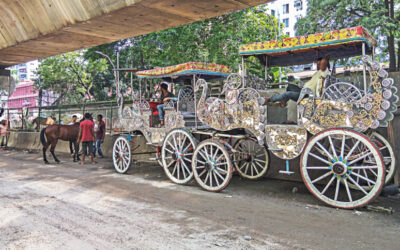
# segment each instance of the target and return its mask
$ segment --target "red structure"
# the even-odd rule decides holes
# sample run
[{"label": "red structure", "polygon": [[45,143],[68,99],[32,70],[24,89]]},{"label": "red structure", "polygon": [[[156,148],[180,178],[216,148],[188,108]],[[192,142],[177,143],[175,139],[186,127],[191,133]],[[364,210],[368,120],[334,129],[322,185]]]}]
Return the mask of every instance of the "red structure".
[{"label": "red structure", "polygon": [[[8,101],[8,108],[14,108],[35,107],[39,106],[39,91],[35,87],[33,81],[24,81],[17,85],[13,93],[9,96]],[[57,95],[56,95],[50,91],[43,91],[42,96],[42,106],[48,106],[52,105],[57,98]]]}]

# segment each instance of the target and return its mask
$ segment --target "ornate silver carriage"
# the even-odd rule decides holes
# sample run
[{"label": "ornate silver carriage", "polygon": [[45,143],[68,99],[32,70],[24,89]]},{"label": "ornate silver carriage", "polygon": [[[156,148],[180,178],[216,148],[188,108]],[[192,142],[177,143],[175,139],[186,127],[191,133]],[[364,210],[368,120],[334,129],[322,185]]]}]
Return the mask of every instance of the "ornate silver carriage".
[{"label": "ornate silver carriage", "polygon": [[[342,208],[353,208],[363,206],[379,195],[382,188],[393,176],[395,161],[392,148],[387,140],[375,131],[378,127],[386,127],[393,117],[393,113],[397,108],[397,90],[388,74],[379,63],[372,60],[367,54],[374,56],[374,48],[377,42],[362,26],[275,41],[254,43],[241,46],[240,51],[244,68],[245,58],[254,56],[265,66],[265,70],[272,66],[286,66],[311,63],[318,57],[329,55],[330,59],[336,59],[361,56],[363,75],[362,81],[358,87],[355,83],[339,82],[333,73],[324,79],[322,96],[318,97],[309,89],[302,88],[297,104],[297,125],[283,125],[265,124],[266,146],[271,153],[287,162],[286,169],[279,172],[290,174],[288,161],[301,155],[300,162],[300,171],[302,178],[308,189],[312,193],[319,199],[329,205]],[[242,86],[235,91],[241,92],[246,90],[246,77],[242,76]],[[261,95],[268,95],[268,91],[256,90]],[[245,168],[245,163],[238,168]]]},{"label": "ornate silver carriage", "polygon": [[[247,179],[259,179],[269,170],[270,153],[286,161],[286,169],[279,172],[290,175],[289,161],[300,157],[300,174],[309,191],[326,204],[341,208],[353,208],[363,206],[378,196],[384,184],[389,181],[394,172],[394,157],[392,148],[385,138],[374,130],[380,126],[387,126],[397,108],[397,90],[393,85],[393,81],[377,62],[372,61],[367,55],[373,53],[376,42],[362,26],[288,39],[243,45],[239,52],[242,57],[242,72],[245,72],[245,58],[253,56],[257,57],[267,70],[270,66],[286,66],[313,62],[317,56],[329,55],[331,59],[362,56],[363,74],[362,88],[352,83],[338,82],[333,75],[324,79],[324,93],[319,98],[306,88],[302,89],[297,105],[297,125],[272,124],[268,122],[268,108],[264,98],[275,91],[269,90],[266,80],[250,78],[242,74],[230,74],[230,68],[222,65],[199,63],[190,63],[140,72],[136,75],[141,79],[161,79],[186,82],[179,92],[177,102],[170,102],[165,105],[165,128],[153,127],[157,120],[153,103],[144,99],[141,91],[130,107],[121,107],[120,128],[126,132],[115,141],[113,155],[116,172],[124,173],[128,170],[133,154],[149,154],[148,146],[156,148],[154,160],[158,160],[169,179],[178,184],[185,184],[194,178],[203,189],[214,192],[222,191],[229,183],[234,170]],[[222,90],[217,97],[210,95],[210,81],[217,78],[226,80]]]}]

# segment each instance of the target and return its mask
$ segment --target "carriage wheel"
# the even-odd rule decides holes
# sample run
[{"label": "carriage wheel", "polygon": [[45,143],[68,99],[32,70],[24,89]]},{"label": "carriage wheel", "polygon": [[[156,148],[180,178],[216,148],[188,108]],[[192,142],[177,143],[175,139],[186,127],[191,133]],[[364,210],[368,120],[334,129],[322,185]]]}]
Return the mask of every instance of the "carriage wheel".
[{"label": "carriage wheel", "polygon": [[371,141],[375,143],[379,150],[382,156],[384,165],[385,165],[385,184],[389,183],[393,177],[395,172],[395,156],[393,150],[393,149],[390,144],[383,136],[376,132],[373,132],[370,136]]},{"label": "carriage wheel", "polygon": [[197,147],[194,152],[192,164],[193,171],[195,179],[200,186],[204,189],[208,191],[214,192],[218,192],[224,189],[229,183],[232,176],[232,164],[229,153],[222,143],[212,139],[201,142]]},{"label": "carriage wheel", "polygon": [[268,152],[265,147],[262,146],[252,139],[248,138],[238,140],[235,144],[234,148],[237,152],[233,156],[234,160],[234,164],[236,169],[242,177],[249,179],[255,180],[260,178],[265,175],[269,168],[269,157]]},{"label": "carriage wheel", "polygon": [[[395,170],[395,157],[392,148],[390,144],[383,136],[376,132],[372,132],[369,137],[372,142],[376,145],[381,154],[383,161],[385,169],[385,184],[389,183],[392,178],[393,178]],[[368,172],[358,168],[355,172],[365,177],[368,177]],[[366,185],[361,187],[369,191],[372,187],[371,183],[367,182],[366,181]],[[367,157],[362,163],[368,164],[372,161],[371,157]],[[358,187],[352,184],[348,184],[350,188],[358,189]],[[364,150],[362,146],[358,146],[357,150],[361,152]]]},{"label": "carriage wheel", "polygon": [[166,174],[171,181],[178,184],[184,184],[189,182],[193,178],[193,174],[191,166],[193,151],[196,146],[196,142],[194,137],[190,133],[183,129],[175,129],[168,133],[164,140],[161,151],[161,155],[162,165]]},{"label": "carriage wheel", "polygon": [[[378,196],[383,186],[385,177],[383,160],[377,147],[364,135],[352,130],[344,129],[330,129],[321,132],[312,137],[306,146],[302,155],[300,168],[303,180],[310,192],[314,194],[317,198],[329,205],[336,207],[349,209],[364,206]],[[349,188],[350,184],[356,186],[357,190]],[[362,175],[356,172],[360,170],[367,175]],[[363,188],[368,185],[372,187],[368,190]],[[363,148],[362,152],[357,150],[357,148]],[[368,158],[368,162],[364,161]]]},{"label": "carriage wheel", "polygon": [[119,173],[123,174],[127,172],[130,166],[132,158],[132,155],[130,143],[124,136],[119,136],[114,143],[113,148],[113,162],[115,170]]}]

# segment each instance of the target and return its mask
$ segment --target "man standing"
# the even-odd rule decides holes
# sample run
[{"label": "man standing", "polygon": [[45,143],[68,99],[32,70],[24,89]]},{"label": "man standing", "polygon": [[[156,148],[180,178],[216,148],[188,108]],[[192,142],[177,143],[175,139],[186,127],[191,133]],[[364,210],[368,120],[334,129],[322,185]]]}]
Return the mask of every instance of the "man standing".
[{"label": "man standing", "polygon": [[104,158],[101,148],[101,143],[105,142],[104,141],[106,128],[105,122],[103,121],[103,117],[100,113],[97,117],[98,123],[98,128],[96,132],[96,149],[98,153],[100,158]]},{"label": "man standing", "polygon": [[85,156],[86,156],[90,155],[91,163],[94,164],[94,158],[93,151],[94,153],[93,144],[95,138],[94,129],[94,124],[90,119],[91,115],[89,113],[85,113],[84,118],[85,116],[85,120],[80,123],[80,129],[78,138],[78,144],[81,140],[82,142],[82,151],[83,155],[82,156],[82,160],[81,164],[84,165],[85,161]]},{"label": "man standing", "polygon": [[[77,140],[70,140],[69,143],[69,145],[71,156],[74,156],[74,150],[73,146],[76,141]],[[77,122],[77,117],[78,116],[74,115],[73,114],[71,122],[67,125],[73,125],[79,122]],[[78,147],[77,151],[79,151],[79,144]]]}]

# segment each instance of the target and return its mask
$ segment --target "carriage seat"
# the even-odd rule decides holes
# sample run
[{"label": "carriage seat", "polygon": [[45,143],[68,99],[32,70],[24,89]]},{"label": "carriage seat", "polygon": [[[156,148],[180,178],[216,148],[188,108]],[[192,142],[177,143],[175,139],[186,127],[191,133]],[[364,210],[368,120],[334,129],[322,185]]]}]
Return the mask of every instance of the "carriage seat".
[{"label": "carriage seat", "polygon": [[148,102],[150,107],[152,111],[152,115],[156,116],[160,115],[159,114],[157,107],[160,103],[161,104],[160,102],[156,102],[152,101],[153,102]]}]

